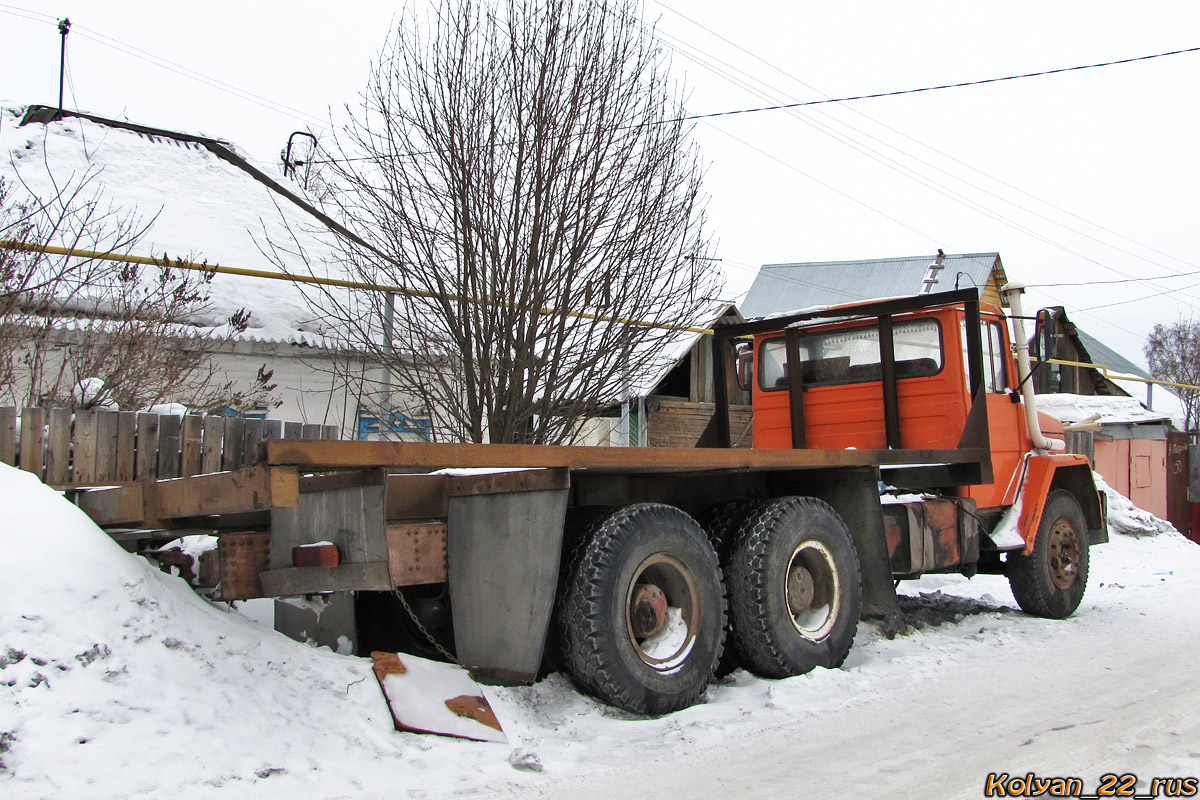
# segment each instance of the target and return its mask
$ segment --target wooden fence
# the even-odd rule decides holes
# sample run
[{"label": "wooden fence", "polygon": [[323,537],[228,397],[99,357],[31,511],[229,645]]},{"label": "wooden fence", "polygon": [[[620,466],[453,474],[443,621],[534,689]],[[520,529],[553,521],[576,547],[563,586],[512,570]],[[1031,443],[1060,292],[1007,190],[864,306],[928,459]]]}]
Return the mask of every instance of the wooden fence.
[{"label": "wooden fence", "polygon": [[[162,479],[238,469],[260,460],[260,442],[274,438],[301,439],[338,439],[338,426],[209,415],[161,415],[150,413],[36,407],[21,409],[0,407],[0,462],[34,473],[51,486],[112,485],[153,478]],[[19,418],[21,431],[18,444],[16,424]]]}]

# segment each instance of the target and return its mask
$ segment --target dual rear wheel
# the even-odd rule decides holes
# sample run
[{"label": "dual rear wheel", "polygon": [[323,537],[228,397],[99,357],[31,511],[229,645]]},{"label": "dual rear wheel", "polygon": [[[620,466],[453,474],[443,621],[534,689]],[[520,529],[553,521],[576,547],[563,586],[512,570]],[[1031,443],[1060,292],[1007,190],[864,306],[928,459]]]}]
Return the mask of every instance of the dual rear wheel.
[{"label": "dual rear wheel", "polygon": [[591,524],[568,564],[558,609],[561,656],[568,672],[584,690],[609,703],[638,713],[663,714],[697,703],[718,667],[723,652],[735,653],[737,662],[764,676],[783,677],[841,664],[852,644],[859,613],[860,581],[855,551],[844,525],[831,507],[813,498],[789,497],[769,501],[747,512],[733,535],[712,543],[699,524],[678,508],[657,504],[639,504],[614,510]]}]

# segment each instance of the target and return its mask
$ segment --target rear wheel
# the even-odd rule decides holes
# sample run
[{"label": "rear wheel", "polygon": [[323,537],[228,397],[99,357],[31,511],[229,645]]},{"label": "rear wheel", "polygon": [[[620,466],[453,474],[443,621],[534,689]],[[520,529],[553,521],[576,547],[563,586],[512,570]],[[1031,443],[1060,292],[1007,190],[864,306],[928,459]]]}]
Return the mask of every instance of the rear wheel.
[{"label": "rear wheel", "polygon": [[804,673],[818,666],[833,668],[842,665],[854,641],[861,605],[861,581],[856,553],[846,527],[834,509],[822,501],[807,497],[786,497],[766,502],[746,521],[734,550],[728,571],[730,609],[735,645],[743,664],[764,677],[786,677]]},{"label": "rear wheel", "polygon": [[1032,615],[1060,619],[1070,616],[1080,604],[1086,587],[1089,559],[1086,518],[1077,500],[1068,491],[1053,490],[1047,498],[1031,554],[1015,553],[1008,556],[1007,569],[1011,589],[1021,609]]},{"label": "rear wheel", "polygon": [[596,525],[572,569],[560,599],[559,623],[564,663],[575,682],[587,692],[608,703],[637,713],[664,714],[695,704],[711,680],[721,650],[725,619],[723,587],[716,556],[697,522],[677,508],[655,504],[639,504],[615,510]]}]

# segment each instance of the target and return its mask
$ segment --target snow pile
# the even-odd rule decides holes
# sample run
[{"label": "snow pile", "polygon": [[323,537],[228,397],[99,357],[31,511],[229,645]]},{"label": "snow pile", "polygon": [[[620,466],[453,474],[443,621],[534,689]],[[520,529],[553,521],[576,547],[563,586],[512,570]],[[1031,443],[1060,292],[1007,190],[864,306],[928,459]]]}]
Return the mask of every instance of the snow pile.
[{"label": "snow pile", "polygon": [[300,782],[314,769],[330,772],[350,787],[356,772],[324,759],[325,741],[330,737],[377,759],[394,759],[402,749],[367,662],[305,647],[204,602],[181,580],[164,575],[121,549],[80,512],[31,475],[0,464],[0,503],[7,511],[0,539],[0,736],[5,742],[0,794],[8,797],[79,796],[175,794],[174,786],[195,788],[194,796],[204,796],[224,787],[239,794],[258,782],[289,776]]},{"label": "snow pile", "polygon": [[1158,518],[1152,514],[1135,506],[1130,500],[1109,486],[1099,473],[1093,472],[1093,478],[1097,487],[1105,493],[1107,500],[1108,523],[1110,532],[1134,536],[1149,536],[1168,532],[1179,534],[1172,523]]},{"label": "snow pile", "polygon": [[1099,414],[1098,424],[1158,423],[1168,421],[1169,416],[1148,410],[1136,398],[1121,396],[1091,396],[1055,393],[1036,395],[1037,409],[1069,424],[1087,419],[1095,415]]}]

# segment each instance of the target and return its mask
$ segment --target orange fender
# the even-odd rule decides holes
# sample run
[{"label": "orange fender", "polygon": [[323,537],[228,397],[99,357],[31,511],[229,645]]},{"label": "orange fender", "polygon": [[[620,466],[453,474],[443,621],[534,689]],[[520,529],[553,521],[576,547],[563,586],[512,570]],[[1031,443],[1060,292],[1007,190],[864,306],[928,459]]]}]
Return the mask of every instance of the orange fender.
[{"label": "orange fender", "polygon": [[1053,484],[1057,469],[1082,466],[1090,470],[1090,464],[1086,456],[1074,454],[1029,455],[1021,489],[1022,507],[1018,523],[1018,530],[1025,543],[1024,553],[1027,555],[1032,553],[1046,500]]}]

